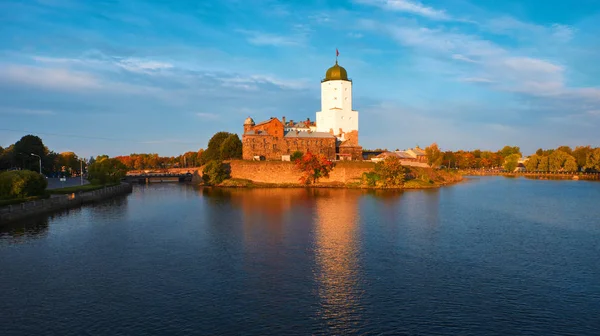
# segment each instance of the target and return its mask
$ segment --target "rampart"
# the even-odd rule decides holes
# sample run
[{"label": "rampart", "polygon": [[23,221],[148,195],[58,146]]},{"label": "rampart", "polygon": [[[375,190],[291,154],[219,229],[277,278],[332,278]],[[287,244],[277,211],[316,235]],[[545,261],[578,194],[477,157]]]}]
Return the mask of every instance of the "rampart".
[{"label": "rampart", "polygon": [[132,185],[128,183],[123,183],[119,185],[108,187],[92,191],[62,195],[56,195],[50,198],[32,201],[19,204],[5,206],[0,208],[0,225],[22,219],[28,217],[65,209],[77,207],[83,204],[107,199],[118,195],[132,192]]},{"label": "rampart", "polygon": [[[246,179],[262,183],[293,184],[299,183],[301,173],[292,162],[274,161],[249,161],[236,160],[228,162],[231,168],[231,178]],[[318,181],[322,183],[333,183],[331,182],[346,183],[356,181],[360,179],[363,173],[368,172],[373,170],[374,164],[370,162],[339,161],[330,173],[328,178],[323,178]]]}]

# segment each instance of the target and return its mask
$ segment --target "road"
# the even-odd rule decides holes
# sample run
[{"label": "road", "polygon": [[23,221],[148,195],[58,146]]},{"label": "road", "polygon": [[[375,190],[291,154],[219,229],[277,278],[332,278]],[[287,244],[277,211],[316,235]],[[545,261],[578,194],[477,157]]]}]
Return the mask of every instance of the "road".
[{"label": "road", "polygon": [[[54,189],[66,187],[77,186],[81,184],[81,181],[79,177],[73,177],[71,178],[66,178],[66,181],[62,182],[61,182],[59,178],[47,178],[48,184],[47,189]],[[89,184],[88,180],[83,179],[83,184]]]}]

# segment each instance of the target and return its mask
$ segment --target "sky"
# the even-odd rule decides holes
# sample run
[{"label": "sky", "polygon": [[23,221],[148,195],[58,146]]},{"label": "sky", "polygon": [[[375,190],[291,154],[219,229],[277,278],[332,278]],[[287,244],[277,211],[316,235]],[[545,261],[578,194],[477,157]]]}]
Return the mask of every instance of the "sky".
[{"label": "sky", "polygon": [[256,122],[274,117],[298,120],[314,117],[320,106],[320,82],[328,68],[334,64],[336,47],[340,52],[339,61],[353,81],[353,108],[359,111],[359,138],[363,148],[403,149],[437,143],[444,150],[472,149],[497,150],[506,145],[519,146],[527,154],[541,147],[550,149],[562,145],[600,145],[600,2],[596,0],[557,1],[551,0],[301,0],[221,0],[217,1],[65,0],[1,0],[0,11],[0,146],[6,147],[26,134],[36,134],[55,152],[73,151],[81,156],[150,153],[169,156],[205,148],[210,137],[219,130],[242,134],[244,118],[251,116]]}]

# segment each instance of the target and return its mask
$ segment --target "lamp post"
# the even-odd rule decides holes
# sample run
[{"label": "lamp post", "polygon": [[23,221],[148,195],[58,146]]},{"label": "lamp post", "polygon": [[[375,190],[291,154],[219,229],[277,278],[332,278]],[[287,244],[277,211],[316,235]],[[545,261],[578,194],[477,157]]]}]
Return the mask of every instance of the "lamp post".
[{"label": "lamp post", "polygon": [[32,155],[30,156],[35,156],[39,158],[39,173],[42,174],[42,163],[41,156],[38,155],[33,153],[29,153]]},{"label": "lamp post", "polygon": [[80,159],[80,185],[83,185],[83,161],[84,160]]}]

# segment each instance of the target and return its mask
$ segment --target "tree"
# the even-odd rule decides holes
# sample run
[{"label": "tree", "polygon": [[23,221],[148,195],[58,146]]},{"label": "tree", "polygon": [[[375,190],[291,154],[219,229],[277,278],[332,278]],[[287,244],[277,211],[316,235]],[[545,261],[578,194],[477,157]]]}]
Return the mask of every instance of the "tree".
[{"label": "tree", "polygon": [[564,152],[570,155],[572,155],[572,149],[568,146],[560,146],[555,150]]},{"label": "tree", "polygon": [[588,153],[592,152],[592,148],[588,145],[589,146],[580,146],[576,147],[572,154],[575,158],[578,166],[580,168],[585,169],[586,166]]},{"label": "tree", "polygon": [[510,146],[506,146],[498,152],[504,158],[506,158],[511,155],[516,154],[518,154],[520,158],[521,156],[521,152],[519,147],[517,146],[512,147]]},{"label": "tree", "polygon": [[590,170],[600,171],[600,148],[596,148],[592,150],[587,154],[586,167],[585,165],[586,169],[592,169]]},{"label": "tree", "polygon": [[[576,159],[572,156],[565,152],[557,149],[550,154],[548,158],[549,162],[549,171],[577,171],[577,166]],[[575,167],[575,169],[571,168]]]},{"label": "tree", "polygon": [[442,163],[444,157],[443,154],[436,143],[434,143],[425,149],[426,155],[428,161],[428,165],[431,167],[439,167]]},{"label": "tree", "polygon": [[390,156],[383,161],[377,162],[374,170],[376,174],[380,177],[379,180],[383,187],[395,187],[402,186],[404,182],[405,178],[405,168],[402,166],[400,158]]},{"label": "tree", "polygon": [[503,166],[504,170],[508,172],[514,172],[518,165],[518,162],[521,157],[520,154],[511,154],[506,157]]},{"label": "tree", "polygon": [[333,162],[327,159],[325,155],[320,154],[316,155],[311,153],[312,152],[307,152],[302,158],[296,162],[296,167],[301,170],[302,174],[300,178],[300,182],[305,184],[316,183],[320,177],[328,177],[330,172],[333,167]]},{"label": "tree", "polygon": [[237,159],[242,159],[242,143],[237,134],[231,134],[223,141],[220,147],[220,156],[222,160]]},{"label": "tree", "polygon": [[221,183],[226,179],[229,178],[229,175],[221,161],[211,160],[204,166],[203,170],[203,174],[202,178],[205,183],[212,185],[217,185]]},{"label": "tree", "polygon": [[565,162],[563,167],[565,171],[571,172],[575,172],[578,171],[579,168],[577,164],[576,160],[573,156],[569,156]]},{"label": "tree", "polygon": [[0,173],[0,199],[7,199],[22,198],[34,196],[40,196],[44,194],[47,183],[46,179],[43,176],[36,172],[27,170],[23,170],[19,171],[9,171]]},{"label": "tree", "polygon": [[201,163],[202,165],[212,160],[216,160],[221,161],[221,146],[226,139],[232,134],[228,132],[219,132],[214,134],[210,140],[209,140],[207,148],[204,152],[201,159]]},{"label": "tree", "polygon": [[42,141],[39,137],[32,135],[26,135],[14,144],[13,154],[15,159],[15,162],[18,166],[20,163],[21,168],[35,171],[39,171],[39,158],[30,154],[34,154],[41,157],[42,163],[46,154],[47,150]]},{"label": "tree", "polygon": [[537,171],[540,160],[540,156],[539,156],[536,154],[532,155],[531,155],[527,161],[525,163],[525,167],[527,171],[532,172]]},{"label": "tree", "polygon": [[125,176],[127,168],[123,163],[118,160],[113,158],[109,158],[102,156],[98,156],[95,162],[88,167],[88,180],[93,184],[100,184],[102,185],[110,183],[115,183],[119,182],[121,178]]},{"label": "tree", "polygon": [[74,152],[63,152],[59,154],[58,158],[58,162],[61,167],[64,167],[65,171],[69,172],[71,174],[75,171],[79,171],[80,166],[78,157],[77,156]]}]

